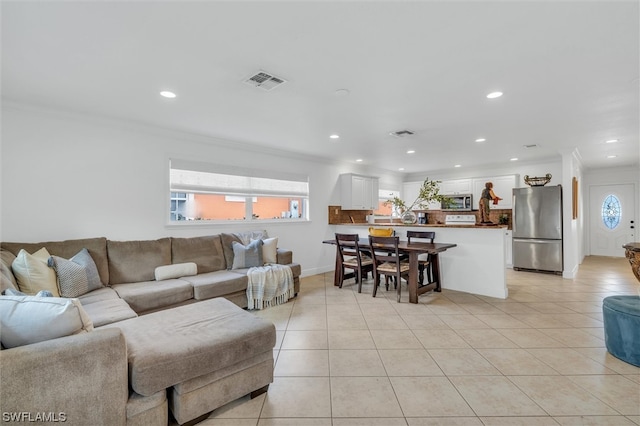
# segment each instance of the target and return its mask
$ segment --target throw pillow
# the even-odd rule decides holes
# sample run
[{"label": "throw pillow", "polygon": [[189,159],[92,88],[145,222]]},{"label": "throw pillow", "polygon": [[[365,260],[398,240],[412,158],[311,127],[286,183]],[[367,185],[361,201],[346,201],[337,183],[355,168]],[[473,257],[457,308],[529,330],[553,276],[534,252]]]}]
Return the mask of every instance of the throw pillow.
[{"label": "throw pillow", "polygon": [[277,264],[277,248],[278,240],[277,236],[272,238],[267,238],[263,240],[263,244],[262,248],[263,258],[264,264]]},{"label": "throw pillow", "polygon": [[60,296],[57,285],[55,272],[47,266],[47,262],[50,255],[44,247],[30,255],[26,250],[21,249],[15,259],[12,263],[11,267],[17,281],[19,290],[26,294],[32,295],[41,290],[48,290],[56,297]]},{"label": "throw pillow", "polygon": [[167,265],[156,267],[155,272],[155,278],[157,281],[164,280],[189,276],[197,275],[197,264],[192,262],[185,262],[187,263],[182,263]]},{"label": "throw pillow", "polygon": [[[3,295],[10,296],[27,296],[27,294],[11,288],[8,288],[4,290]],[[53,295],[50,291],[44,290],[42,290],[35,294],[35,297],[53,297]]]},{"label": "throw pillow", "polygon": [[232,242],[234,257],[232,269],[238,269],[254,267],[263,266],[263,258],[262,251],[263,241],[259,239],[251,242],[246,246],[235,241]]},{"label": "throw pillow", "polygon": [[57,274],[61,296],[71,298],[80,296],[94,290],[101,288],[102,286],[96,265],[86,247],[69,260],[56,256],[49,257],[49,266],[53,268]]},{"label": "throw pillow", "polygon": [[2,325],[1,342],[3,347],[10,348],[39,342],[93,330],[93,324],[78,299],[68,299],[53,297],[14,296],[2,296],[0,300],[0,321]]}]

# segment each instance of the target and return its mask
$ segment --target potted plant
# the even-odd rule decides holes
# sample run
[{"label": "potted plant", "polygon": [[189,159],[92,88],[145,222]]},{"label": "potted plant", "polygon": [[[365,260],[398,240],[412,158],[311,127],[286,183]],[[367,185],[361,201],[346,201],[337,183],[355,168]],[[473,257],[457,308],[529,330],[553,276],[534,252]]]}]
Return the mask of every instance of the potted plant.
[{"label": "potted plant", "polygon": [[413,210],[424,210],[428,209],[428,204],[435,201],[447,203],[451,200],[449,197],[439,194],[439,185],[442,181],[437,181],[431,180],[427,177],[423,182],[419,190],[417,198],[410,204],[401,199],[397,195],[383,203],[386,205],[392,205],[401,215],[402,222],[406,224],[412,224],[416,222],[417,218]]}]

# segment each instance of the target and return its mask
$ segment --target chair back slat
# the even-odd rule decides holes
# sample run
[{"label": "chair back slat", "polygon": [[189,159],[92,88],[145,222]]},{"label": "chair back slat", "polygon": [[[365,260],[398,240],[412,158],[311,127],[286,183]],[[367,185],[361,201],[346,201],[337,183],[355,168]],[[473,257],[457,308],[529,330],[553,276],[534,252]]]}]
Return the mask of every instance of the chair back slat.
[{"label": "chair back slat", "polygon": [[435,238],[435,232],[431,231],[407,231],[407,238],[409,245],[411,242],[412,238],[416,239],[424,239],[429,240],[430,243],[434,243],[433,242]]},{"label": "chair back slat", "polygon": [[379,262],[388,262],[399,263],[399,254],[398,249],[399,237],[396,236],[392,237],[385,237],[369,236],[369,240],[371,252],[374,263]]},{"label": "chair back slat", "polygon": [[336,243],[338,247],[339,253],[342,261],[344,261],[344,256],[360,257],[359,246],[359,238],[358,234],[344,234],[336,233],[335,236]]}]

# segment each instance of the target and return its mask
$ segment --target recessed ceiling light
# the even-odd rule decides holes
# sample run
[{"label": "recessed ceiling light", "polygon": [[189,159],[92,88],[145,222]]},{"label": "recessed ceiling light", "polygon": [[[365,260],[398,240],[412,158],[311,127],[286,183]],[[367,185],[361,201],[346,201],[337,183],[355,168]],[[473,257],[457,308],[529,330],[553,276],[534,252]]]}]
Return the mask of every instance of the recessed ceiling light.
[{"label": "recessed ceiling light", "polygon": [[334,92],[334,95],[339,96],[346,96],[350,94],[350,91],[347,89],[339,89]]},{"label": "recessed ceiling light", "polygon": [[176,94],[174,92],[168,91],[162,91],[161,90],[160,95],[166,98],[176,98]]},{"label": "recessed ceiling light", "polygon": [[480,142],[484,142],[487,140],[484,138],[479,138],[474,141],[480,143]]},{"label": "recessed ceiling light", "polygon": [[612,158],[616,158],[618,156],[616,155],[607,155],[607,158],[612,159]]},{"label": "recessed ceiling light", "polygon": [[333,134],[329,136],[331,140],[332,139],[339,139],[340,136],[336,134]]},{"label": "recessed ceiling light", "polygon": [[401,171],[404,171],[405,169],[406,168],[402,167],[397,170]]},{"label": "recessed ceiling light", "polygon": [[409,150],[408,149],[407,154],[414,154],[415,152],[415,150]]},{"label": "recessed ceiling light", "polygon": [[459,164],[454,165],[455,168],[458,168],[462,166]]},{"label": "recessed ceiling light", "polygon": [[518,161],[518,158],[514,157],[509,159],[511,160],[509,161]]},{"label": "recessed ceiling light", "polygon": [[362,159],[357,159],[354,161],[358,162],[362,162],[364,160]]},{"label": "recessed ceiling light", "polygon": [[609,139],[611,140],[606,140],[605,143],[610,144],[610,143],[614,143],[618,142],[618,139]]},{"label": "recessed ceiling light", "polygon": [[492,92],[485,96],[488,97],[486,98],[492,99],[501,97],[503,94],[502,92],[496,91],[497,92]]}]

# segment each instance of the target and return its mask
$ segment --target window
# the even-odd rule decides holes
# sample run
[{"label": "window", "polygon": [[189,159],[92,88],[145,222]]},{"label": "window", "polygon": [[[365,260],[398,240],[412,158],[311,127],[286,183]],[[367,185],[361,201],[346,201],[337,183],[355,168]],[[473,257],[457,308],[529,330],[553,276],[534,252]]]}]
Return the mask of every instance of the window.
[{"label": "window", "polygon": [[380,189],[378,197],[378,208],[374,211],[374,215],[381,216],[395,217],[399,217],[400,213],[394,210],[394,208],[392,204],[385,205],[386,201],[396,196],[399,197],[400,193],[399,191],[390,190],[386,189]]},{"label": "window", "polygon": [[239,221],[277,219],[298,220],[308,220],[308,177],[281,172],[272,172],[171,159],[170,164],[170,221],[209,221],[232,220]]},{"label": "window", "polygon": [[602,207],[602,219],[605,226],[610,229],[615,229],[619,225],[621,216],[621,207],[619,199],[614,195],[612,194],[607,196],[603,202]]}]

